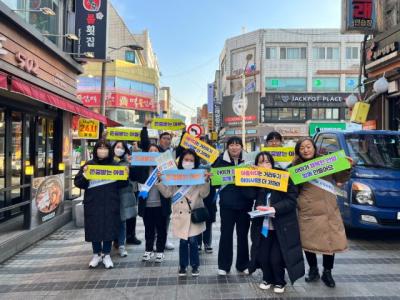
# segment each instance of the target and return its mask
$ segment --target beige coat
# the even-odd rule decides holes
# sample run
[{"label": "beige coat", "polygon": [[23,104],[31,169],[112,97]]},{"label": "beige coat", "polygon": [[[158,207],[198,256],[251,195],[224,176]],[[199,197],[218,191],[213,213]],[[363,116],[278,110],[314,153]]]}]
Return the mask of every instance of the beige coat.
[{"label": "beige coat", "polygon": [[[298,201],[298,216],[302,248],[307,251],[316,253],[331,254],[344,251],[348,249],[346,234],[340,212],[337,204],[336,195],[322,189],[310,183],[305,183],[300,186],[300,191]],[[347,170],[321,178],[334,184],[346,182],[350,176],[350,171]]]},{"label": "beige coat", "polygon": [[[186,240],[190,237],[199,235],[201,233],[206,230],[205,223],[206,222],[195,224],[191,222],[191,212],[187,203],[186,199],[189,201],[190,205],[193,210],[197,208],[204,207],[203,199],[208,196],[210,189],[210,183],[206,182],[205,184],[196,186],[191,190],[183,199],[172,205],[172,228],[174,236]],[[156,185],[162,195],[166,198],[171,198],[173,195],[179,188],[175,186],[166,186],[161,183],[159,183]]]}]

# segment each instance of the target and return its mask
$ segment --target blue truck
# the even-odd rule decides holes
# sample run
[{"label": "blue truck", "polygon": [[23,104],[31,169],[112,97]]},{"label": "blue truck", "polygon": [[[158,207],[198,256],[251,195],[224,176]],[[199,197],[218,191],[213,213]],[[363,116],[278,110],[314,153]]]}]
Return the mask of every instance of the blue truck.
[{"label": "blue truck", "polygon": [[317,133],[314,137],[318,154],[323,155],[329,154],[342,149],[355,161],[350,180],[341,187],[341,192],[338,196],[338,203],[345,225],[350,228],[377,229],[400,230],[400,132],[394,131],[366,130],[358,131],[326,131]]}]

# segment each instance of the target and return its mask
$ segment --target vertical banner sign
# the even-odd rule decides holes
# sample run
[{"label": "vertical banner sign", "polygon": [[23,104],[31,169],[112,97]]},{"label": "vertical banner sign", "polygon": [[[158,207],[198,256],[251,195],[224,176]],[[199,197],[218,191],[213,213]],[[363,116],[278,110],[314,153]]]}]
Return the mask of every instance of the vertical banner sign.
[{"label": "vertical banner sign", "polygon": [[341,150],[334,153],[317,158],[295,166],[288,169],[291,178],[295,184],[300,184],[306,182],[332,174],[345,170],[350,169],[351,167],[350,163],[347,159],[344,151]]},{"label": "vertical banner sign", "polygon": [[113,127],[107,129],[107,139],[110,140],[138,141],[140,141],[140,134],[141,130],[136,129],[122,128]]},{"label": "vertical banner sign", "polygon": [[75,22],[76,34],[79,39],[77,43],[77,48],[75,52],[80,54],[81,56],[85,53],[92,53],[95,59],[106,59],[107,37],[107,0],[75,0]]},{"label": "vertical banner sign", "polygon": [[186,127],[185,123],[182,120],[178,119],[169,119],[155,118],[152,120],[151,127],[152,129],[163,130],[180,130]]},{"label": "vertical banner sign", "polygon": [[214,105],[213,107],[214,99],[214,83],[209,83],[208,86],[208,93],[207,97],[208,102],[207,103],[208,113],[213,113]]},{"label": "vertical banner sign", "polygon": [[100,121],[91,119],[79,118],[78,125],[78,137],[84,139],[98,139],[99,137],[99,122]]},{"label": "vertical banner sign", "polygon": [[263,151],[269,152],[273,157],[275,162],[291,162],[293,159],[295,154],[295,150],[294,147],[263,147],[262,150]]},{"label": "vertical banner sign", "polygon": [[220,129],[222,125],[222,116],[221,107],[221,103],[214,103],[214,115],[213,113],[214,119],[214,126],[216,131],[218,132]]},{"label": "vertical banner sign", "polygon": [[250,186],[266,188],[275,190],[280,191],[286,192],[288,184],[289,178],[289,173],[285,171],[276,170],[272,169],[268,169],[257,167],[253,167],[249,168],[241,168],[235,169],[235,185],[240,186]]},{"label": "vertical banner sign", "polygon": [[206,143],[192,136],[187,133],[185,133],[183,137],[180,145],[186,149],[193,149],[199,157],[204,159],[208,162],[212,163],[218,158],[219,154],[218,150],[217,150]]}]

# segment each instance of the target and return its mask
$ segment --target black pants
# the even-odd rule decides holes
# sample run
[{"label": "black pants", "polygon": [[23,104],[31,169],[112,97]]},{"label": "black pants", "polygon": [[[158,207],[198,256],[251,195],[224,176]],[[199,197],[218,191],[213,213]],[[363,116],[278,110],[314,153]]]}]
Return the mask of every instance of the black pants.
[{"label": "black pants", "polygon": [[247,210],[237,210],[221,207],[220,211],[221,223],[221,231],[218,255],[218,265],[219,269],[229,272],[230,271],[233,259],[233,232],[236,224],[237,242],[237,248],[236,269],[239,271],[243,271],[248,268],[249,262],[248,233],[250,225],[250,219]]},{"label": "black pants", "polygon": [[127,221],[126,222],[126,240],[133,239],[136,237],[136,217],[125,220]]},{"label": "black pants", "polygon": [[[333,269],[334,263],[334,255],[323,255],[323,265],[324,269],[331,270]],[[318,267],[317,261],[317,257],[315,253],[304,251],[308,263],[310,267]]]},{"label": "black pants", "polygon": [[282,254],[275,230],[270,230],[266,239],[263,235],[261,238],[259,247],[257,253],[257,258],[261,266],[263,274],[263,281],[275,285],[279,285],[286,286],[285,275],[285,266]]},{"label": "black pants", "polygon": [[205,246],[207,246],[211,247],[212,243],[212,222],[208,222],[207,220],[206,225],[206,229],[204,232],[197,236],[198,245],[200,246],[204,243]]},{"label": "black pants", "polygon": [[149,252],[153,252],[155,237],[157,232],[156,251],[163,253],[165,249],[166,240],[167,236],[167,217],[163,216],[161,207],[155,207],[153,208],[145,208],[144,216],[143,218],[145,229],[145,241],[146,239],[145,251]]}]

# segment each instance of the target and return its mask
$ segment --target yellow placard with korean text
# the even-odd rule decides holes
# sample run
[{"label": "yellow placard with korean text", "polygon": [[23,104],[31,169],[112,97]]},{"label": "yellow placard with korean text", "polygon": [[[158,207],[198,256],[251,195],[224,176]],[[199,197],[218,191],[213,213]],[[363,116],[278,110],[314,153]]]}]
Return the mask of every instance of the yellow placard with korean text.
[{"label": "yellow placard with korean text", "polygon": [[124,128],[112,127],[114,128],[108,128],[107,131],[107,139],[110,140],[115,140],[134,141],[140,141],[140,134],[141,130],[136,129]]},{"label": "yellow placard with korean text", "polygon": [[263,147],[262,150],[263,151],[269,152],[273,157],[275,162],[290,162],[293,160],[295,153],[295,148],[293,147]]},{"label": "yellow placard with korean text", "polygon": [[99,137],[99,122],[100,121],[91,119],[79,118],[78,125],[78,137],[82,139],[98,139]]},{"label": "yellow placard with korean text", "polygon": [[124,166],[99,165],[88,165],[85,174],[86,179],[91,180],[127,180],[128,176],[128,167]]},{"label": "yellow placard with korean text", "polygon": [[152,129],[163,130],[180,130],[186,127],[185,123],[182,120],[178,119],[167,119],[159,118],[155,118],[152,120],[151,127]]},{"label": "yellow placard with korean text", "polygon": [[285,171],[276,170],[257,167],[250,167],[246,168],[241,168],[235,169],[235,185],[240,186],[248,186],[266,188],[286,192],[287,190],[289,179],[289,173]]},{"label": "yellow placard with korean text", "polygon": [[194,137],[187,133],[185,133],[181,141],[180,145],[186,149],[193,149],[200,158],[202,158],[208,162],[212,163],[218,158],[219,154],[218,150],[212,147],[206,143],[197,138]]}]

